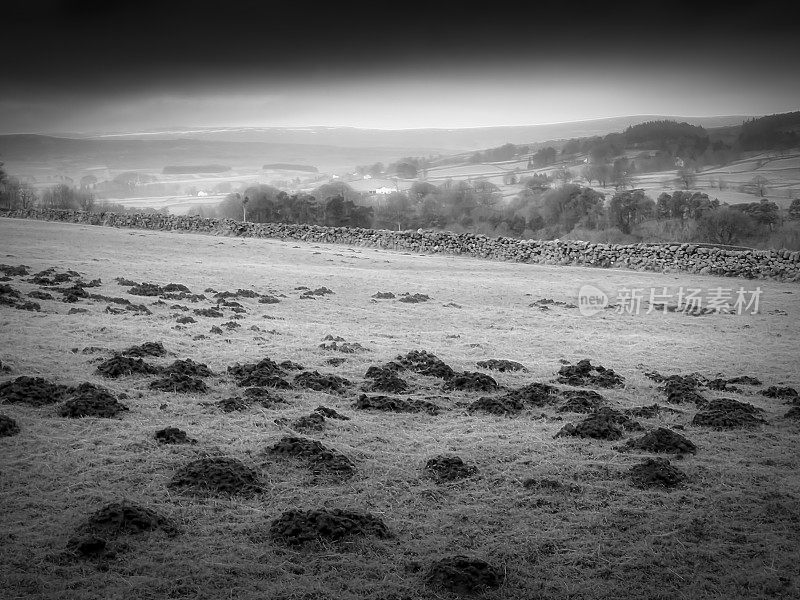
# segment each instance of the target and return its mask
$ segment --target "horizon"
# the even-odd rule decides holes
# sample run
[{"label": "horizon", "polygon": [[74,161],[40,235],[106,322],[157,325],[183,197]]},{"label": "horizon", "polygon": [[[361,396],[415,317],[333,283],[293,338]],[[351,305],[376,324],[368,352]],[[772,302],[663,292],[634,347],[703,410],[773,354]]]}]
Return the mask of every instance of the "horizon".
[{"label": "horizon", "polygon": [[[176,128],[175,122],[192,123],[191,128],[293,128],[342,127],[396,131],[420,129],[468,129],[549,125],[644,115],[698,117],[768,115],[800,109],[800,42],[787,19],[755,19],[710,2],[699,10],[678,2],[667,15],[652,15],[623,6],[611,11],[592,8],[565,20],[557,3],[541,3],[532,17],[519,16],[513,8],[456,15],[441,7],[407,11],[390,19],[349,6],[327,7],[305,14],[300,7],[271,8],[246,0],[217,5],[179,0],[163,7],[153,0],[122,6],[91,0],[44,0],[33,5],[17,0],[6,7],[12,58],[4,72],[5,90],[0,102],[0,133],[116,133]],[[773,16],[782,14],[782,3],[765,3]],[[691,18],[680,18],[683,10],[691,10]]]}]

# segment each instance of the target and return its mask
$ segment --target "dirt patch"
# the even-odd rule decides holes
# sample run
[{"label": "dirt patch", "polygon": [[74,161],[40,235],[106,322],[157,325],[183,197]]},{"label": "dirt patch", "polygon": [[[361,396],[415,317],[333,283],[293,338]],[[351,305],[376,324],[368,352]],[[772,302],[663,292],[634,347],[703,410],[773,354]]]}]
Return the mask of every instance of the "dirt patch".
[{"label": "dirt patch", "polygon": [[194,309],[193,313],[198,316],[204,317],[221,318],[225,315],[219,310],[215,308],[204,308],[200,309]]},{"label": "dirt patch", "polygon": [[451,367],[445,363],[435,355],[424,350],[415,350],[407,353],[405,356],[399,355],[395,358],[396,363],[403,367],[423,375],[447,379],[453,377],[455,373]]},{"label": "dirt patch", "polygon": [[197,363],[190,359],[180,359],[175,361],[163,369],[163,373],[167,375],[178,375],[198,377],[209,377],[213,376],[213,372],[209,369],[207,365],[202,363]]},{"label": "dirt patch", "polygon": [[443,389],[446,391],[459,390],[457,391],[490,392],[495,391],[500,388],[496,381],[491,376],[478,372],[468,372],[464,372],[455,374],[445,382]]},{"label": "dirt patch", "polygon": [[578,387],[585,387],[590,386],[606,388],[624,387],[624,378],[617,374],[611,369],[607,369],[602,366],[592,366],[589,359],[580,360],[576,365],[566,365],[560,368],[558,375],[557,382]]},{"label": "dirt patch", "polygon": [[375,536],[381,538],[390,537],[390,532],[382,520],[368,513],[338,509],[318,509],[305,511],[299,510],[292,510],[285,512],[277,519],[272,522],[270,529],[270,536],[274,541],[289,545],[297,545],[320,540],[335,541],[356,536]]},{"label": "dirt patch", "polygon": [[457,594],[475,594],[500,587],[505,579],[502,570],[482,560],[471,558],[461,555],[444,558],[436,562],[430,567],[425,576],[425,583],[434,588],[441,588]]},{"label": "dirt patch", "polygon": [[800,397],[800,395],[796,389],[791,387],[785,387],[772,386],[761,392],[764,396],[772,398],[791,399]]},{"label": "dirt patch", "polygon": [[177,471],[173,476],[169,484],[170,488],[180,488],[190,494],[232,495],[251,496],[263,491],[263,486],[257,473],[237,459],[228,457],[206,457],[192,461]]},{"label": "dirt patch", "polygon": [[347,387],[351,385],[350,381],[342,377],[331,374],[327,374],[323,375],[316,371],[309,371],[301,373],[295,377],[294,383],[300,386],[317,391],[341,394],[345,392]]},{"label": "dirt patch", "polygon": [[178,534],[179,530],[171,520],[148,508],[125,502],[109,504],[103,507],[78,527],[75,535],[67,543],[68,550],[84,558],[112,558],[117,552],[109,546],[109,542],[123,535],[135,535],[159,530],[172,537]]},{"label": "dirt patch", "polygon": [[525,405],[523,401],[518,398],[506,395],[501,397],[482,397],[470,404],[467,408],[468,412],[483,412],[496,415],[506,415],[517,414],[525,409]]},{"label": "dirt patch", "polygon": [[325,428],[326,418],[321,414],[315,412],[299,418],[291,422],[291,427],[299,431],[321,431]]},{"label": "dirt patch", "polygon": [[574,493],[579,493],[583,490],[579,485],[572,483],[564,483],[557,480],[546,478],[534,479],[536,478],[527,478],[523,483],[523,488],[530,489],[536,488],[541,490]]},{"label": "dirt patch", "polygon": [[292,386],[284,379],[281,376],[285,374],[284,370],[276,363],[267,357],[256,363],[247,364],[241,365],[238,363],[227,369],[228,373],[232,375],[238,386],[243,387],[269,387],[283,389],[288,389]]},{"label": "dirt patch", "polygon": [[168,353],[162,342],[145,342],[143,344],[132,346],[120,352],[121,355],[139,358],[148,357],[162,357],[167,355]]},{"label": "dirt patch", "polygon": [[621,451],[642,451],[655,453],[688,454],[697,454],[697,446],[684,436],[668,429],[660,427],[641,437],[627,441],[623,446],[618,449]]},{"label": "dirt patch", "polygon": [[418,303],[425,302],[431,300],[431,299],[428,295],[416,293],[410,294],[406,292],[400,295],[401,296],[397,299],[401,302],[406,303]]},{"label": "dirt patch", "polygon": [[632,420],[624,414],[609,408],[603,408],[592,414],[576,425],[570,423],[566,425],[556,434],[555,438],[567,436],[611,440],[617,440],[621,438],[625,430],[643,430],[642,426],[637,422]]},{"label": "dirt patch", "polygon": [[166,444],[197,444],[197,439],[189,438],[187,432],[175,427],[166,427],[166,428],[156,431],[154,437],[159,443]]},{"label": "dirt patch", "polygon": [[99,364],[96,370],[97,374],[107,378],[117,378],[122,376],[141,375],[151,375],[160,373],[160,368],[145,362],[143,359],[117,355],[115,356]]},{"label": "dirt patch", "polygon": [[0,437],[9,437],[17,434],[21,431],[16,421],[12,418],[6,415],[0,413]]},{"label": "dirt patch", "polygon": [[562,392],[562,395],[567,401],[557,409],[557,412],[588,413],[593,413],[608,403],[604,397],[595,391],[587,390],[569,390]]},{"label": "dirt patch", "polygon": [[377,299],[393,299],[396,297],[394,293],[390,292],[377,292],[376,294],[372,295],[372,298]]},{"label": "dirt patch", "polygon": [[350,417],[343,415],[339,413],[334,409],[327,407],[323,406],[319,406],[313,411],[327,418],[339,420],[350,420]]},{"label": "dirt patch", "polygon": [[121,404],[115,396],[107,389],[88,383],[80,384],[70,395],[70,397],[59,409],[59,416],[73,418],[90,417],[112,418],[117,416],[121,413],[130,410],[127,406]]},{"label": "dirt patch", "polygon": [[338,451],[325,446],[319,441],[301,437],[286,436],[269,449],[270,453],[301,459],[306,461],[315,478],[327,478],[335,480],[343,480],[352,477],[355,473],[356,469],[354,464],[349,458]]},{"label": "dirt patch", "polygon": [[28,297],[40,300],[52,300],[55,298],[51,294],[39,290],[35,290],[28,293]]},{"label": "dirt patch", "polygon": [[542,310],[548,310],[552,306],[557,306],[565,308],[577,308],[577,305],[569,303],[562,301],[556,301],[552,299],[547,298],[543,298],[532,302],[534,303],[529,304],[529,307],[534,307],[539,308]]},{"label": "dirt patch", "polygon": [[560,400],[559,390],[555,387],[548,384],[537,382],[532,383],[512,390],[503,395],[502,399],[510,401],[523,403],[525,405],[542,408],[542,407],[554,404]]},{"label": "dirt patch", "polygon": [[682,411],[654,403],[653,405],[635,407],[623,410],[623,413],[631,417],[644,418],[653,418],[662,413],[678,414],[682,412]]},{"label": "dirt patch", "polygon": [[165,391],[176,393],[206,393],[209,389],[205,382],[201,379],[187,375],[173,373],[153,381],[149,385],[150,389]]},{"label": "dirt patch", "polygon": [[655,487],[670,488],[677,486],[686,480],[686,474],[682,471],[672,465],[669,460],[662,458],[649,458],[633,467],[627,472],[633,484],[638,487],[645,488]]},{"label": "dirt patch", "polygon": [[264,387],[251,387],[244,390],[245,398],[259,403],[263,408],[272,408],[278,404],[287,404],[286,400],[272,392],[271,390]]},{"label": "dirt patch", "polygon": [[354,405],[355,409],[368,410],[376,410],[390,412],[395,412],[414,413],[425,412],[431,415],[436,415],[441,412],[441,408],[436,404],[423,400],[410,398],[406,400],[400,398],[382,395],[368,396],[362,393]]},{"label": "dirt patch", "polygon": [[485,361],[479,361],[476,363],[478,367],[490,370],[495,370],[501,372],[520,371],[527,372],[528,370],[525,366],[520,363],[514,361],[503,359],[489,359]]},{"label": "dirt patch", "polygon": [[425,474],[433,479],[438,483],[458,480],[470,477],[476,474],[478,470],[477,467],[465,464],[461,458],[456,456],[444,456],[440,455],[428,460],[424,468]]},{"label": "dirt patch", "polygon": [[402,393],[408,390],[409,386],[407,382],[401,378],[394,372],[388,369],[381,368],[375,371],[375,367],[370,367],[367,372],[367,377],[374,380],[366,384],[361,388],[365,391],[393,393]]},{"label": "dirt patch", "polygon": [[757,415],[763,411],[752,405],[727,398],[713,400],[707,404],[703,411],[696,413],[692,421],[692,425],[722,429],[752,427],[766,423],[764,419]]},{"label": "dirt patch", "polygon": [[19,265],[15,266],[4,264],[0,264],[0,272],[7,276],[14,277],[25,276],[29,275],[29,271],[30,267],[25,265]]},{"label": "dirt patch", "polygon": [[54,384],[43,378],[39,377],[21,376],[13,380],[0,384],[0,400],[6,403],[14,404],[18,403],[38,407],[53,404],[62,400],[71,389],[67,386]]},{"label": "dirt patch", "polygon": [[709,401],[697,391],[700,383],[694,376],[673,376],[667,379],[664,390],[667,396],[668,402],[675,404],[681,404],[692,403],[698,406],[703,406]]},{"label": "dirt patch", "polygon": [[149,297],[153,297],[161,295],[164,291],[161,287],[155,284],[145,282],[143,283],[132,286],[128,291],[129,294],[133,295]]},{"label": "dirt patch", "polygon": [[238,397],[230,397],[214,403],[212,404],[226,413],[237,412],[243,412],[249,409],[252,404]]}]

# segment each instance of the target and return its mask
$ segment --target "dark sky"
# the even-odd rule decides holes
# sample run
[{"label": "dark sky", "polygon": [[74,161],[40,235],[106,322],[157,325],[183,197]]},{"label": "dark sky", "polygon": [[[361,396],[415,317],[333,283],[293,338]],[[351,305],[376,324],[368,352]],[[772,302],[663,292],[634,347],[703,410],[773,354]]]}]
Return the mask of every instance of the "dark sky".
[{"label": "dark sky", "polygon": [[316,6],[310,2],[141,0],[124,2],[12,0],[3,4],[3,92],[0,96],[0,131],[117,131],[177,126],[259,125],[345,125],[388,128],[530,124],[634,114],[712,115],[717,114],[760,114],[796,109],[800,103],[800,28],[783,3],[762,2],[740,9],[729,3],[645,3],[596,2],[591,9],[569,2],[487,3],[474,7],[449,1],[444,8],[430,3],[383,3]]}]

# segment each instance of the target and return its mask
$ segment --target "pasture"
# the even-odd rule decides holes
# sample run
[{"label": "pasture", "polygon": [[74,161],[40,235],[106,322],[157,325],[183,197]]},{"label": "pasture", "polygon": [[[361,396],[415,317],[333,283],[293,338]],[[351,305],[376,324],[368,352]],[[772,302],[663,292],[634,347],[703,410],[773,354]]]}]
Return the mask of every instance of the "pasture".
[{"label": "pasture", "polygon": [[[800,425],[788,387],[800,388],[800,288],[794,284],[700,276],[494,262],[462,257],[415,255],[377,249],[0,219],[0,263],[28,267],[26,275],[8,273],[0,309],[0,413],[14,420],[19,431],[0,438],[0,586],[4,598],[129,599],[418,600],[469,596],[491,599],[797,598],[800,593]],[[595,285],[613,296],[623,288],[761,288],[758,314],[619,313],[611,308],[586,317],[574,305],[582,285]],[[127,408],[114,417],[61,416],[82,382],[99,386]],[[150,342],[162,344],[167,354],[142,356],[157,373],[103,375],[120,351]],[[31,405],[1,386],[25,375],[57,385]],[[692,443],[656,452],[634,442],[662,427]],[[115,526],[86,520],[111,503],[147,508],[135,521],[116,513]],[[275,450],[302,443],[285,438],[318,441],[326,448],[325,460]],[[557,434],[600,414],[600,437]],[[423,349],[453,369],[422,369],[409,356]],[[154,433],[172,426],[196,443],[162,444]],[[152,387],[173,361],[197,371]],[[585,358],[607,369],[587,378],[569,368]],[[404,382],[395,392],[382,391],[367,370],[382,365],[381,380]],[[492,359],[515,361],[526,369],[498,371],[477,364]],[[202,465],[239,465],[214,479]],[[668,396],[663,377],[680,375],[677,392]],[[708,422],[695,418],[708,407],[723,406]],[[658,473],[642,482],[640,464]],[[34,298],[40,311],[18,308]],[[191,381],[192,391],[173,391]]]}]

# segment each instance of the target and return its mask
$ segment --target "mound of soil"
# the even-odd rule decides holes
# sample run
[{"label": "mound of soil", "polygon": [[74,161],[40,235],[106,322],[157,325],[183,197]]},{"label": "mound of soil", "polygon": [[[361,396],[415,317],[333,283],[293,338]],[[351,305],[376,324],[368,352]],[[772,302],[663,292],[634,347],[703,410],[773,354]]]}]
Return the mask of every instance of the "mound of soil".
[{"label": "mound of soil", "polygon": [[784,418],[789,419],[793,419],[797,420],[800,419],[800,406],[793,406],[784,416]]},{"label": "mound of soil", "polygon": [[566,436],[612,440],[617,440],[622,437],[624,430],[642,430],[641,425],[619,412],[608,408],[603,408],[592,414],[576,425],[567,424],[556,434],[555,438]]},{"label": "mound of soil", "polygon": [[413,413],[426,412],[431,415],[436,415],[441,412],[441,408],[436,404],[423,400],[410,398],[406,400],[400,398],[382,395],[368,396],[362,393],[354,405],[355,409],[370,410],[377,410],[391,412],[396,412]]},{"label": "mound of soil", "polygon": [[579,485],[572,483],[564,483],[557,480],[546,478],[537,479],[533,478],[528,478],[523,482],[523,486],[527,489],[537,488],[550,491],[560,491],[572,493],[580,493],[582,490]]},{"label": "mound of soil", "polygon": [[5,365],[1,359],[0,361],[0,373],[9,373],[11,372],[11,368],[6,364]]},{"label": "mound of soil", "polygon": [[440,559],[432,565],[425,576],[426,585],[436,588],[441,588],[457,594],[476,594],[486,590],[499,588],[502,584],[504,579],[503,572],[498,568],[482,560],[475,559],[460,555]]},{"label": "mound of soil", "polygon": [[477,467],[466,465],[460,457],[454,456],[444,456],[440,455],[428,460],[424,468],[425,474],[439,483],[446,481],[453,481],[470,477],[478,472]]},{"label": "mound of soil", "polygon": [[158,296],[165,292],[161,287],[155,284],[145,282],[143,283],[132,286],[128,291],[129,294],[133,295],[149,297]]},{"label": "mound of soil", "polygon": [[470,412],[484,412],[496,415],[509,415],[518,413],[525,409],[525,405],[523,401],[518,398],[508,395],[500,397],[482,397],[470,404],[466,409]]},{"label": "mound of soil", "polygon": [[662,406],[656,403],[648,406],[642,406],[626,409],[622,412],[630,417],[647,418],[653,418],[663,412],[675,414],[676,413],[680,413],[681,411],[667,407]]},{"label": "mound of soil", "polygon": [[501,372],[516,371],[522,371],[527,372],[527,368],[520,363],[514,361],[503,359],[489,359],[485,361],[479,361],[476,363],[478,367]]},{"label": "mound of soil", "polygon": [[273,296],[269,295],[265,295],[260,298],[258,302],[261,304],[275,304],[280,302],[281,301],[277,298]]},{"label": "mound of soil", "polygon": [[182,316],[176,319],[177,323],[185,325],[186,324],[196,323],[197,322],[194,318],[187,316]]},{"label": "mound of soil", "polygon": [[29,275],[29,271],[30,267],[23,265],[14,266],[5,264],[0,264],[0,272],[4,273],[4,275],[13,277],[24,276]]},{"label": "mound of soil", "polygon": [[96,370],[97,374],[109,378],[117,378],[121,376],[138,375],[147,375],[158,374],[161,370],[157,367],[145,362],[140,358],[135,358],[118,355],[116,355],[111,358],[99,364]]},{"label": "mound of soil", "polygon": [[287,404],[286,400],[281,397],[276,395],[268,389],[263,387],[251,387],[244,390],[244,394],[246,399],[258,402],[263,408],[271,408],[277,404]]},{"label": "mound of soil", "polygon": [[607,388],[623,387],[624,383],[624,379],[612,370],[599,366],[592,366],[589,359],[580,360],[576,365],[566,365],[560,368],[557,381],[560,383],[580,387],[593,386]]},{"label": "mound of soil", "polygon": [[313,290],[307,290],[303,292],[302,296],[320,296],[331,295],[335,293],[327,287],[321,287]]},{"label": "mound of soil", "polygon": [[21,431],[16,421],[12,418],[4,414],[0,414],[0,437],[9,437],[17,434]]},{"label": "mound of soil", "polygon": [[118,284],[119,285],[125,287],[132,287],[140,285],[136,282],[122,277],[116,277],[115,280]]},{"label": "mound of soil", "polygon": [[176,373],[172,373],[150,383],[150,389],[179,393],[207,393],[208,387],[204,381],[198,378]]},{"label": "mound of soil", "polygon": [[707,401],[697,390],[699,383],[693,376],[684,377],[678,376],[672,376],[675,377],[666,381],[665,392],[668,398],[668,402],[675,404],[693,403],[698,406],[706,405]]},{"label": "mound of soil", "polygon": [[138,505],[125,502],[119,502],[106,505],[95,513],[77,528],[76,535],[69,540],[67,545],[68,549],[84,557],[104,555],[108,541],[123,535],[133,535],[160,530],[170,537],[177,535],[180,531],[172,521],[152,510]]},{"label": "mound of soil", "polygon": [[59,409],[59,415],[63,417],[76,418],[89,416],[107,418],[113,418],[130,408],[120,403],[114,395],[107,389],[89,383],[85,383],[78,386],[67,401]]},{"label": "mound of soil", "polygon": [[559,390],[553,386],[543,383],[536,382],[511,390],[502,397],[507,400],[516,401],[536,407],[542,407],[556,403],[560,399]]},{"label": "mound of soil", "polygon": [[300,417],[291,423],[291,427],[299,431],[322,431],[325,427],[325,417],[319,413],[315,412],[308,415]]},{"label": "mound of soil", "polygon": [[478,372],[468,372],[464,372],[455,374],[444,383],[443,390],[448,391],[457,390],[462,391],[489,392],[496,391],[499,387],[496,381],[491,376]]},{"label": "mound of soil", "polygon": [[289,360],[285,360],[278,364],[283,369],[287,371],[298,370],[296,371],[301,371],[306,368],[302,365],[298,363]]},{"label": "mound of soil", "polygon": [[624,451],[636,450],[657,453],[686,454],[697,454],[697,446],[692,442],[682,435],[665,428],[660,427],[648,433],[641,437],[627,441],[619,450]]},{"label": "mound of soil", "polygon": [[49,293],[38,290],[35,290],[28,293],[28,297],[40,300],[51,300],[55,298]]},{"label": "mound of soil", "polygon": [[766,390],[762,391],[762,395],[772,398],[790,399],[797,398],[800,396],[795,388],[789,387],[783,387],[771,386]]},{"label": "mound of soil", "polygon": [[238,397],[230,397],[219,401],[213,404],[225,413],[237,412],[243,412],[249,409],[251,405],[250,403]]},{"label": "mound of soil", "polygon": [[294,378],[294,383],[300,386],[317,391],[336,393],[344,393],[347,387],[351,385],[350,381],[342,377],[331,374],[327,374],[323,375],[316,371],[308,371],[299,374]]},{"label": "mound of soil", "polygon": [[319,509],[307,511],[293,510],[285,512],[277,519],[272,522],[270,529],[270,536],[274,541],[290,545],[296,545],[319,540],[335,541],[354,536],[375,536],[381,538],[390,537],[390,532],[381,519],[368,513],[337,509]]},{"label": "mound of soil", "polygon": [[409,387],[407,382],[398,376],[392,371],[388,369],[380,368],[380,371],[374,371],[375,367],[370,367],[367,372],[367,377],[374,380],[366,384],[361,388],[367,391],[394,393],[402,393],[408,390]]},{"label": "mound of soil", "polygon": [[686,474],[679,469],[671,465],[669,460],[662,458],[648,458],[643,462],[636,465],[631,468],[628,473],[632,481],[635,486],[644,488],[651,487],[658,487],[669,488],[677,486],[686,479]]},{"label": "mound of soil", "polygon": [[557,409],[557,412],[588,413],[593,413],[608,403],[603,396],[596,392],[587,390],[570,390],[562,392],[562,396],[566,398],[566,402]]},{"label": "mound of soil", "polygon": [[431,299],[428,295],[416,293],[412,295],[407,293],[405,293],[400,295],[399,301],[405,303],[418,303],[425,302],[431,300]]},{"label": "mound of soil", "polygon": [[404,356],[398,355],[395,360],[400,366],[424,375],[446,379],[450,379],[455,374],[452,368],[445,363],[435,355],[424,350],[415,350],[409,352]]},{"label": "mound of soil", "polygon": [[336,351],[351,354],[359,352],[366,352],[370,350],[357,342],[343,342],[331,341],[329,342],[324,342],[318,346],[326,350]]},{"label": "mound of soil", "polygon": [[257,363],[243,364],[237,363],[227,369],[228,373],[233,376],[238,386],[243,387],[262,386],[286,389],[291,388],[290,384],[280,377],[286,373],[278,364],[267,357]]},{"label": "mound of soil", "polygon": [[211,327],[210,332],[211,333],[216,334],[220,334],[220,335],[224,333],[222,329],[218,326],[215,325]]},{"label": "mound of soil", "polygon": [[41,377],[20,376],[13,380],[0,384],[0,400],[7,403],[19,403],[38,407],[56,403],[62,400],[71,389],[67,386],[52,383]]},{"label": "mound of soil", "polygon": [[154,437],[159,443],[166,444],[197,444],[197,439],[189,438],[187,432],[175,427],[168,427],[163,429],[162,429],[155,432]]},{"label": "mound of soil", "polygon": [[169,484],[170,487],[181,488],[190,493],[199,494],[234,495],[250,496],[259,493],[263,490],[263,486],[257,473],[237,459],[228,457],[207,457],[192,461],[177,471],[173,476]]},{"label": "mound of soil", "polygon": [[732,428],[753,427],[767,422],[758,415],[762,410],[748,403],[743,403],[727,398],[713,400],[701,411],[696,413],[692,421],[693,425],[725,429]]},{"label": "mound of soil", "polygon": [[190,359],[183,359],[175,361],[163,369],[164,374],[169,375],[173,374],[178,375],[198,377],[208,377],[213,376],[213,372],[209,369],[207,365],[202,363],[197,363]]},{"label": "mound of soil", "polygon": [[215,308],[204,308],[200,309],[194,309],[194,314],[198,316],[204,317],[208,317],[221,318],[224,316],[222,312]]},{"label": "mound of soil", "polygon": [[146,356],[161,357],[168,355],[167,351],[161,342],[145,342],[143,344],[132,346],[119,353],[124,356],[128,356],[141,358]]},{"label": "mound of soil", "polygon": [[315,477],[326,476],[335,479],[342,480],[352,477],[355,473],[355,465],[348,457],[333,449],[327,447],[318,441],[300,437],[288,436],[283,438],[268,450],[272,453],[305,460]]},{"label": "mound of soil", "polygon": [[377,292],[376,294],[372,295],[372,298],[379,299],[393,299],[396,297],[394,293],[390,292]]},{"label": "mound of soil", "polygon": [[365,377],[375,379],[386,373],[397,373],[405,370],[405,367],[394,361],[390,361],[381,365],[377,365],[370,366],[367,370]]},{"label": "mound of soil", "polygon": [[350,420],[350,417],[343,415],[339,413],[334,409],[320,405],[313,411],[327,418],[335,419],[340,420]]}]

